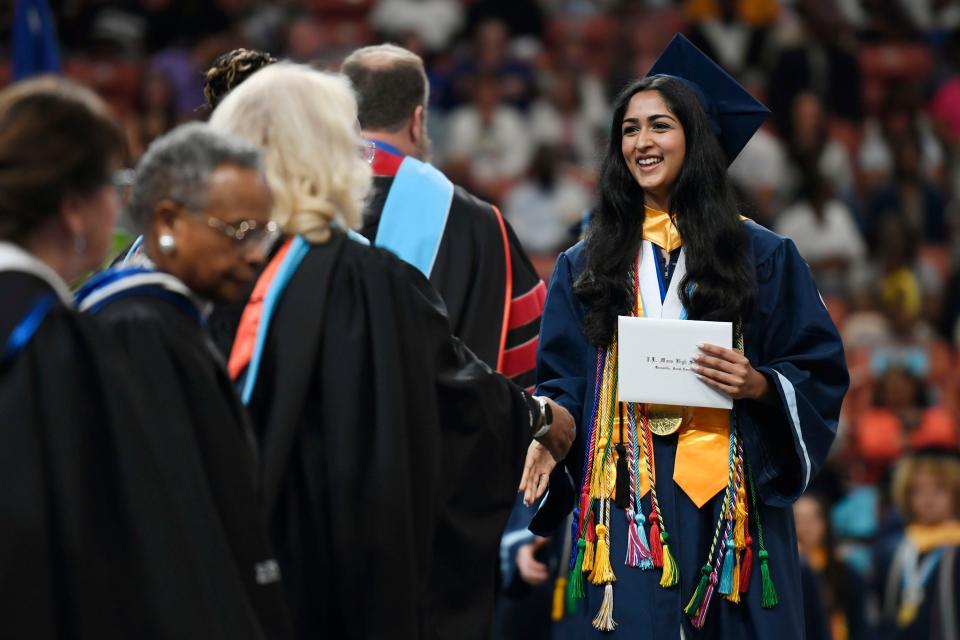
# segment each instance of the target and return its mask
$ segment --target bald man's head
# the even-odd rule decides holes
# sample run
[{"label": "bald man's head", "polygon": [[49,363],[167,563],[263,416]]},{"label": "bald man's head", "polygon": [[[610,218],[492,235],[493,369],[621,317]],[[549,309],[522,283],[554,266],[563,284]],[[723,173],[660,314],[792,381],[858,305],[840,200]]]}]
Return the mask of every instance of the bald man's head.
[{"label": "bald man's head", "polygon": [[364,130],[397,132],[407,124],[418,106],[426,108],[429,92],[429,87],[423,63],[419,56],[403,48],[390,44],[360,48],[346,58],[341,67],[341,72],[349,78],[356,92],[359,110],[358,115],[361,126]]}]

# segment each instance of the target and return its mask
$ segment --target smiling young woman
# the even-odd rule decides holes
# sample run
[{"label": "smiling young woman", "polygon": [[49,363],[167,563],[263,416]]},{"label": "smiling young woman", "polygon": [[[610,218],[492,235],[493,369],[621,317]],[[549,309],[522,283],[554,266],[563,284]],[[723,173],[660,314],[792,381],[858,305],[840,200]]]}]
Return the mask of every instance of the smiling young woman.
[{"label": "smiling young woman", "polygon": [[[682,36],[677,36],[646,77],[629,85],[616,101],[599,186],[599,202],[584,241],[559,256],[546,301],[538,355],[538,391],[569,409],[581,431],[566,463],[574,477],[581,478],[568,595],[569,601],[587,600],[577,624],[583,637],[676,638],[680,637],[801,638],[803,630],[800,572],[790,503],[801,494],[827,455],[848,381],[840,338],[793,243],[740,216],[726,181],[726,169],[762,122],[768,111]],[[617,393],[617,319],[620,315],[732,322],[735,328],[735,350],[705,344],[694,368],[704,383],[734,399],[734,411],[620,402]]]}]

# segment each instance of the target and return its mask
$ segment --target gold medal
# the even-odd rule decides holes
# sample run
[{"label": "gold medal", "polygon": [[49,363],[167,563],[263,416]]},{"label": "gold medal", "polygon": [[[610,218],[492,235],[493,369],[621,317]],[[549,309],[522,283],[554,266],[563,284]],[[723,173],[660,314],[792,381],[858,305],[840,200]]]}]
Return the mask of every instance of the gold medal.
[{"label": "gold medal", "polygon": [[647,405],[649,425],[652,433],[659,436],[666,436],[675,433],[689,417],[685,414],[693,412],[686,411],[688,408],[680,406],[653,404]]}]

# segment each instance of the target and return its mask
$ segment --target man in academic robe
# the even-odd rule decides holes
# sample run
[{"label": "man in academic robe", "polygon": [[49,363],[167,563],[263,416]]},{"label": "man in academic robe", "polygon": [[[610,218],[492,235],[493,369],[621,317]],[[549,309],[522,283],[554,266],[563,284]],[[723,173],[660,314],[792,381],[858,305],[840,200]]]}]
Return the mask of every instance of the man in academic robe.
[{"label": "man in academic robe", "polygon": [[392,44],[359,48],[344,61],[341,71],[351,80],[358,97],[360,126],[366,139],[374,143],[374,191],[364,215],[362,233],[375,245],[385,247],[416,267],[429,278],[446,305],[453,331],[479,358],[526,389],[532,387],[539,326],[546,289],[510,227],[497,208],[450,182],[442,173],[430,164],[430,141],[426,131],[428,84],[422,60],[416,54]]}]

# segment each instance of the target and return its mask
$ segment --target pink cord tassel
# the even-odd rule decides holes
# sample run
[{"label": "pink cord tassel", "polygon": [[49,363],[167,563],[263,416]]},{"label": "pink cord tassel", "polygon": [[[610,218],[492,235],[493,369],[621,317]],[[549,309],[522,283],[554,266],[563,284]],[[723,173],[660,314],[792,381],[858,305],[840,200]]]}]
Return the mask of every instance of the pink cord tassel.
[{"label": "pink cord tassel", "polygon": [[707,613],[715,590],[718,583],[718,576],[715,568],[710,575],[710,580],[700,607],[692,621],[692,625],[698,629],[702,629],[704,625]]},{"label": "pink cord tassel", "polygon": [[634,512],[629,510],[625,513],[628,521],[628,543],[627,550],[626,565],[632,567],[640,567],[645,559],[649,561],[650,553],[641,539]]}]

